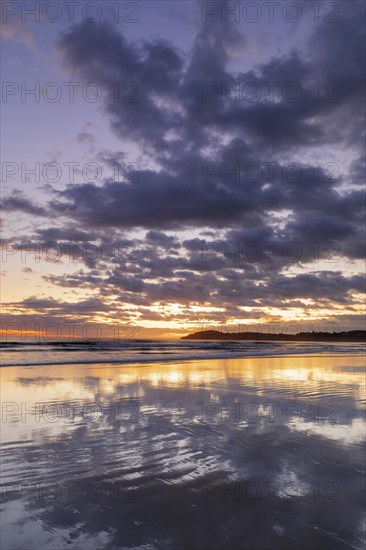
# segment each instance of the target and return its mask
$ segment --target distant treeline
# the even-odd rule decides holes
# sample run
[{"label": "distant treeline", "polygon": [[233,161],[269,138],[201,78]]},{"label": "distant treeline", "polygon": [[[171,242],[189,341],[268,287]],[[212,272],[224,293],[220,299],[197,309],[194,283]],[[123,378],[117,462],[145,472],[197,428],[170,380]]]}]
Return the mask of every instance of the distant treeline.
[{"label": "distant treeline", "polygon": [[362,330],[356,330],[345,332],[302,332],[295,334],[291,334],[279,333],[275,334],[258,332],[224,332],[213,330],[194,332],[180,339],[209,340],[231,340],[229,341],[240,340],[289,341],[322,341],[345,342],[366,342],[366,331]]}]

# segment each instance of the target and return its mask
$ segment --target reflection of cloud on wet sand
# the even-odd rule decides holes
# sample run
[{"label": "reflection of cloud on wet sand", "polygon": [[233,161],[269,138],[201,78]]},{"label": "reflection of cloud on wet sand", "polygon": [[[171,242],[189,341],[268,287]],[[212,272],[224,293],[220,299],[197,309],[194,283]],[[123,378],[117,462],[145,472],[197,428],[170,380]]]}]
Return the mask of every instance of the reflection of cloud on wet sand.
[{"label": "reflection of cloud on wet sand", "polygon": [[[7,519],[17,527],[22,523],[22,532],[13,539],[22,548],[29,539],[38,547],[88,548],[91,540],[97,541],[101,548],[221,548],[228,539],[232,548],[240,548],[244,537],[250,547],[265,547],[269,536],[275,549],[290,546],[295,538],[302,550],[323,545],[336,548],[346,529],[356,548],[360,537],[360,505],[355,497],[361,485],[363,459],[361,443],[363,422],[359,408],[359,390],[362,380],[361,371],[336,371],[345,362],[343,357],[288,357],[194,362],[143,366],[79,365],[63,366],[54,376],[45,376],[44,367],[33,367],[31,377],[24,368],[6,368],[5,387],[32,411],[37,400],[48,405],[49,417],[36,419],[30,414],[4,426],[3,467],[4,482],[14,487],[4,505]],[[56,486],[62,491],[62,499],[36,498],[32,490],[27,493],[26,503],[21,500],[13,484],[39,485],[46,490]],[[322,497],[327,496],[326,484],[337,480],[339,502],[326,504],[313,498],[314,487],[318,487]],[[261,412],[259,419],[234,415],[236,404],[243,414],[247,403],[255,404]],[[331,423],[324,412],[328,402],[336,402],[339,409],[336,423]],[[65,490],[73,483],[77,488],[73,503],[65,503]],[[296,400],[302,414],[292,407],[284,414],[282,405]],[[279,402],[273,421],[269,421],[271,402]],[[310,406],[318,402],[322,415],[318,419]],[[208,417],[203,414],[205,404],[213,404]],[[360,365],[362,359],[354,356],[348,364]],[[62,407],[63,417],[56,419],[57,407]],[[86,500],[83,490],[89,487],[91,498]],[[197,540],[195,533],[205,533],[205,540]],[[249,488],[261,496],[253,501]],[[75,407],[73,417],[68,416],[71,404]],[[116,486],[121,499],[116,500]],[[96,493],[101,499],[92,500]]]},{"label": "reflection of cloud on wet sand", "polygon": [[291,425],[293,430],[337,441],[344,445],[363,445],[366,433],[366,423],[364,419],[360,418],[352,419],[352,421],[348,424],[318,423],[306,422],[300,418],[298,422]]}]

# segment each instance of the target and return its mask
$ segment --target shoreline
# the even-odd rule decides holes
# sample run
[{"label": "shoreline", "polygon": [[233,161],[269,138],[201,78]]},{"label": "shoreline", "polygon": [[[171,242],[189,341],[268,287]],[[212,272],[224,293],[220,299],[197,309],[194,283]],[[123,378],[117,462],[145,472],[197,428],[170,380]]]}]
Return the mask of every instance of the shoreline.
[{"label": "shoreline", "polygon": [[276,353],[256,354],[251,353],[246,355],[240,354],[229,354],[216,355],[208,357],[183,357],[185,358],[173,357],[166,358],[160,357],[155,359],[151,357],[145,360],[133,360],[128,359],[124,360],[116,359],[88,359],[80,361],[64,361],[39,363],[41,362],[31,363],[1,364],[0,368],[23,367],[71,366],[74,365],[79,367],[83,365],[89,366],[92,365],[102,365],[134,367],[144,368],[150,364],[166,366],[168,364],[215,361],[222,360],[230,360],[251,359],[292,358],[296,357],[307,358],[344,357],[360,357],[364,355],[363,351],[346,352],[340,353],[335,350],[333,353],[329,350],[309,352],[293,351],[292,353],[287,350]]}]

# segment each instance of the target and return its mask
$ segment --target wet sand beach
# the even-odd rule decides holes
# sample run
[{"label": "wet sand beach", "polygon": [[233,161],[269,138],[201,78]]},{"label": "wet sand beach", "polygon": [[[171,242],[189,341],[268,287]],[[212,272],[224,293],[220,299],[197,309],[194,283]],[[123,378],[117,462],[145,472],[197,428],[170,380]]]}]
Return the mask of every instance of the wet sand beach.
[{"label": "wet sand beach", "polygon": [[1,369],[2,389],[2,548],[9,550],[93,549],[254,549],[363,549],[365,528],[364,515],[365,370],[363,355],[342,352],[268,357],[248,357],[121,365],[108,363],[11,366]]}]

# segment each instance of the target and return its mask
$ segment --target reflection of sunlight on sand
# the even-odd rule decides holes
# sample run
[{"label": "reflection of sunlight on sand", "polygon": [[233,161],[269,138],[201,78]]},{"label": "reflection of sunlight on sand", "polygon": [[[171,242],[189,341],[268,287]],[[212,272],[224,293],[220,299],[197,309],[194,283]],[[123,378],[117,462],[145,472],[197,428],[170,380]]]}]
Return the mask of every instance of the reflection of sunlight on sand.
[{"label": "reflection of sunlight on sand", "polygon": [[[75,399],[75,389],[80,397],[93,397],[96,387],[101,394],[112,394],[117,386],[147,383],[153,386],[168,385],[176,386],[183,385],[193,388],[198,385],[208,385],[219,382],[223,384],[231,383],[233,379],[242,384],[260,381],[260,385],[281,386],[285,385],[298,386],[298,382],[302,382],[301,387],[310,386],[317,382],[337,382],[333,389],[337,391],[338,384],[365,386],[365,377],[359,365],[363,365],[363,357],[349,357],[346,362],[354,364],[355,370],[341,370],[346,360],[342,357],[294,357],[289,357],[253,358],[195,361],[181,363],[140,365],[135,366],[91,365],[72,365],[52,367],[34,367],[28,370],[23,367],[13,367],[2,370],[3,391],[8,400],[22,398],[29,392],[36,402],[39,397],[45,400],[58,398],[65,399],[71,395]],[[43,377],[44,382],[37,382]],[[46,371],[48,378],[44,378]],[[86,383],[91,379],[93,383]],[[17,381],[23,380],[22,384]]]},{"label": "reflection of sunlight on sand", "polygon": [[267,388],[286,388],[304,391],[316,388],[319,382],[327,383],[327,390],[331,382],[335,395],[340,391],[342,385],[352,386],[355,394],[360,393],[360,399],[365,397],[365,377],[362,369],[363,357],[347,357],[348,370],[344,370],[345,357],[312,357],[290,356],[288,357],[252,358],[195,361],[180,363],[119,366],[107,365],[72,365],[52,367],[34,367],[30,369],[22,367],[7,368],[2,370],[2,386],[3,400],[19,402],[24,400],[30,402],[75,399],[93,399],[97,393],[99,399],[104,395],[112,395],[117,391],[123,394],[123,386],[138,385],[142,396],[144,383],[154,387],[183,387],[193,390],[198,387],[205,387],[220,384],[220,389],[227,385],[237,384],[238,389],[249,385],[260,396]]},{"label": "reflection of sunlight on sand", "polygon": [[[178,390],[174,399],[178,400],[183,412],[190,401],[189,395],[196,391],[202,392],[201,401],[221,402],[227,392],[234,393],[234,401],[242,401],[244,395],[260,396],[264,399],[327,399],[332,401],[342,398],[351,399],[353,409],[360,409],[365,396],[365,378],[362,368],[364,359],[359,356],[289,356],[285,357],[264,357],[212,360],[136,365],[63,365],[55,367],[10,367],[2,370],[2,400],[18,407],[23,403],[27,411],[32,411],[37,404],[77,403],[81,406],[86,403],[93,403],[104,407],[124,399],[141,400],[141,407],[147,406],[152,415],[159,414],[157,403],[145,402],[147,392],[162,388],[171,392]],[[38,422],[27,413],[26,422],[15,416],[3,424],[3,439],[8,440],[28,440],[31,430],[42,430],[52,436],[62,432],[72,427],[68,419],[63,418],[58,422]],[[324,437],[352,442],[361,441],[363,422],[353,420],[352,425],[329,425],[305,421],[292,424],[292,429],[312,432]],[[78,418],[77,422],[83,422],[83,418]],[[240,428],[246,428],[244,421]]]}]

